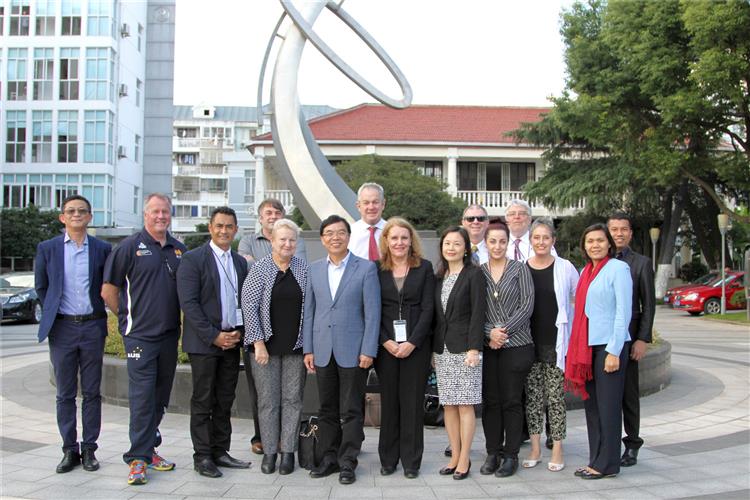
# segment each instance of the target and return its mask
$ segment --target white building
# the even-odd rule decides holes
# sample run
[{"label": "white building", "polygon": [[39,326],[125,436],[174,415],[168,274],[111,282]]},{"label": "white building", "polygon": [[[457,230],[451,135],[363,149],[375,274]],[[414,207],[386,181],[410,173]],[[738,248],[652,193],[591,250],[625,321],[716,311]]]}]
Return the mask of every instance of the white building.
[{"label": "white building", "polygon": [[3,186],[0,201],[1,207],[23,207],[33,204],[42,208],[58,208],[64,196],[74,193],[85,195],[93,205],[93,226],[134,228],[142,224],[141,205],[144,192],[171,191],[171,132],[174,56],[175,0],[118,1],[114,0],[0,0],[0,126],[4,140],[0,158]]}]

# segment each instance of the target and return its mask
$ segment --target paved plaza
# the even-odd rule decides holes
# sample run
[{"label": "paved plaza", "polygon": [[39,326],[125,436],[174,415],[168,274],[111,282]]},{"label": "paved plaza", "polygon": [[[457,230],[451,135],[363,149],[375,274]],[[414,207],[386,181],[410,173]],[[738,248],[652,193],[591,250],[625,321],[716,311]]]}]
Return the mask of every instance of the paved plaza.
[{"label": "paved plaza", "polygon": [[[3,325],[0,335],[1,390],[0,497],[6,498],[61,499],[134,499],[267,498],[286,499],[319,498],[362,499],[376,498],[435,499],[522,498],[619,498],[636,499],[659,498],[750,498],[750,332],[747,327],[709,321],[666,309],[658,309],[655,327],[672,345],[672,383],[666,390],[642,399],[642,432],[645,442],[637,466],[623,470],[617,478],[586,482],[573,476],[574,468],[586,464],[587,444],[583,409],[568,412],[568,435],[565,445],[566,469],[556,474],[545,469],[549,453],[546,449],[543,464],[533,469],[520,469],[515,476],[504,479],[480,475],[478,469],[484,459],[483,436],[479,425],[472,452],[472,476],[461,482],[436,474],[446,462],[441,453],[447,441],[443,428],[426,430],[425,451],[420,478],[405,479],[400,468],[394,476],[380,477],[377,453],[377,429],[367,428],[355,485],[339,486],[336,475],[316,480],[299,468],[289,476],[265,475],[260,472],[260,457],[250,453],[248,444],[252,427],[250,420],[234,419],[232,456],[254,462],[250,470],[223,469],[223,479],[202,478],[193,469],[188,415],[167,414],[161,427],[165,441],[159,453],[178,463],[173,472],[151,472],[147,486],[127,486],[127,468],[120,457],[128,446],[128,409],[105,404],[103,411],[104,422],[97,455],[103,467],[97,472],[85,472],[79,467],[67,474],[55,474],[55,467],[61,458],[60,441],[55,422],[55,392],[49,381],[47,345],[34,346],[35,326]],[[528,452],[527,444],[521,449],[521,459]]]}]

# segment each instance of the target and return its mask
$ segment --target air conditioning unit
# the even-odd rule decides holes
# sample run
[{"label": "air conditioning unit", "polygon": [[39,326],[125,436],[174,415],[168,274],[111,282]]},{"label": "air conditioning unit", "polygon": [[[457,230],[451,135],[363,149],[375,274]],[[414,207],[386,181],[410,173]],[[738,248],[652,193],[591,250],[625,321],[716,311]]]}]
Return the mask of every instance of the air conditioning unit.
[{"label": "air conditioning unit", "polygon": [[126,84],[120,84],[119,89],[119,96],[122,97],[127,96],[128,94],[128,88]]},{"label": "air conditioning unit", "polygon": [[127,23],[123,23],[121,27],[120,33],[122,38],[125,38],[130,36],[130,29],[128,24]]},{"label": "air conditioning unit", "polygon": [[117,152],[118,158],[126,158],[127,156],[126,150],[125,146],[118,146]]}]

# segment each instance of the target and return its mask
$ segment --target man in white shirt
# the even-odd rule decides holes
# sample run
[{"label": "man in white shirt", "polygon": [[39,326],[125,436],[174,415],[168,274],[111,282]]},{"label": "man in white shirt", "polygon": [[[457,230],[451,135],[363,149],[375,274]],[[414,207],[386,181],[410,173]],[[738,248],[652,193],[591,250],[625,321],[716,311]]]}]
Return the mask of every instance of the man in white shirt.
[{"label": "man in white shirt", "polygon": [[[505,217],[510,233],[506,256],[509,259],[525,262],[535,254],[531,245],[529,232],[532,221],[531,214],[531,208],[526,201],[519,199],[513,199],[510,203],[506,211]],[[557,256],[556,250],[552,247],[551,254]]]},{"label": "man in white shirt", "polygon": [[474,204],[467,207],[463,212],[461,224],[468,232],[471,244],[472,260],[479,265],[486,263],[489,258],[487,248],[484,239],[487,228],[489,224],[489,217],[485,208],[482,205]]},{"label": "man in white shirt", "polygon": [[383,187],[375,183],[364,183],[358,190],[358,196],[356,205],[362,217],[351,226],[351,236],[348,249],[356,256],[372,261],[376,261],[380,259],[378,244],[385,222],[382,216],[386,204]]}]

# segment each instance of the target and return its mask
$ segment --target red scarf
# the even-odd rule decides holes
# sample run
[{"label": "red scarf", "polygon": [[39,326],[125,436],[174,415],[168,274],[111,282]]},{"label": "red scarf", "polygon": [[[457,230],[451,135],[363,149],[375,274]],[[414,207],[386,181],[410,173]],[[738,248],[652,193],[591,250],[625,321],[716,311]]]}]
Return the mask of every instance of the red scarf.
[{"label": "red scarf", "polygon": [[592,380],[592,351],[588,344],[588,319],[585,313],[585,307],[588,288],[598,274],[610,259],[608,255],[595,267],[589,261],[584,268],[576,288],[574,318],[572,325],[572,332],[565,364],[565,389],[579,396],[585,401],[589,396],[585,388],[586,381]]}]

